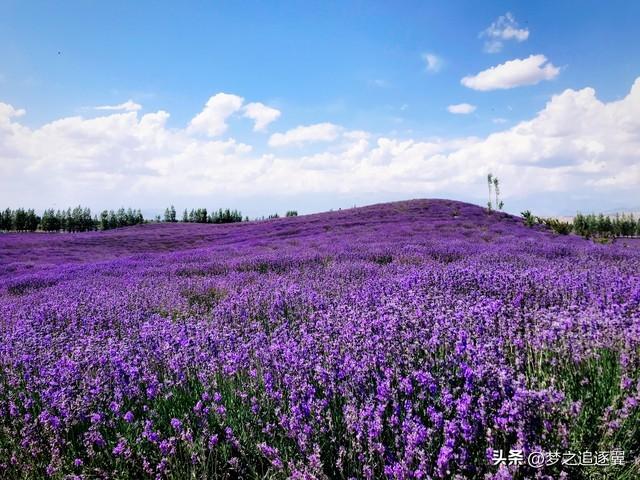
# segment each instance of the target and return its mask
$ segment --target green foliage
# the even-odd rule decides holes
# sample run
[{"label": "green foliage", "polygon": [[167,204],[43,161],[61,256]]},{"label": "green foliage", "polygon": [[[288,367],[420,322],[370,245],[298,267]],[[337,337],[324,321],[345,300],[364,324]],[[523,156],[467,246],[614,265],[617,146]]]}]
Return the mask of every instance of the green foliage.
[{"label": "green foliage", "polygon": [[540,222],[551,229],[555,232],[562,235],[566,235],[572,232],[572,226],[571,222],[562,221],[558,219],[554,218],[539,218]]},{"label": "green foliage", "polygon": [[534,216],[529,210],[521,212],[526,225],[532,227],[537,224],[543,224],[557,233],[565,235],[573,232],[586,238],[590,238],[600,243],[607,243],[616,237],[630,237],[640,235],[640,222],[635,219],[633,215],[617,214],[613,217],[602,214],[590,214],[586,215],[579,213],[574,217],[573,222],[562,221],[554,218],[546,218]]},{"label": "green foliage", "polygon": [[209,213],[206,208],[197,208],[199,209],[184,210],[182,218],[182,222],[197,223],[206,223],[221,224],[242,222],[243,218],[241,212],[237,210],[230,210],[229,208],[223,209],[221,208],[216,211],[214,210]]},{"label": "green foliage", "polygon": [[55,211],[52,209],[48,209],[44,211],[41,222],[41,229],[46,232],[54,232],[60,230],[60,219],[56,215]]},{"label": "green foliage", "polygon": [[294,217],[298,216],[298,212],[295,210],[290,210],[286,212],[285,216],[288,217]]},{"label": "green foliage", "polygon": [[525,223],[528,227],[532,227],[537,224],[539,223],[539,221],[538,217],[534,216],[529,210],[524,210],[526,211],[521,212],[521,215],[525,221]]},{"label": "green foliage", "polygon": [[0,231],[34,232],[38,230],[45,232],[57,232],[61,231],[72,232],[79,232],[99,230],[105,230],[144,223],[144,218],[140,210],[136,210],[120,208],[117,212],[111,211],[102,211],[100,217],[92,216],[90,208],[78,206],[72,209],[60,210],[48,209],[44,210],[42,217],[38,216],[33,209],[27,209],[19,208],[15,210],[8,208],[0,212]]},{"label": "green foliage", "polygon": [[32,232],[37,230],[39,225],[41,222],[41,218],[37,215],[33,209],[24,210],[22,207],[12,211],[9,207],[4,212],[0,212],[0,230],[23,232]]},{"label": "green foliage", "polygon": [[166,209],[165,208],[164,217],[164,222],[177,222],[176,213],[175,207],[172,204],[171,206]]},{"label": "green foliage", "polygon": [[209,219],[211,223],[218,223],[216,224],[225,223],[235,223],[242,222],[243,220],[241,212],[236,210],[231,210],[227,208],[224,210],[219,208],[218,212],[212,212]]},{"label": "green foliage", "polygon": [[587,238],[594,238],[625,237],[640,235],[640,222],[636,221],[633,215],[618,214],[614,217],[606,216],[602,214],[597,215],[593,214],[585,215],[578,213],[574,219],[574,231],[578,234]]},{"label": "green foliage", "polygon": [[116,212],[112,210],[109,211],[105,210],[101,213],[99,221],[96,222],[101,230],[106,230],[141,224],[145,221],[143,216],[140,210],[133,210],[129,208],[125,211],[123,207]]},{"label": "green foliage", "polygon": [[[525,375],[533,389],[556,388],[563,392],[566,397],[566,401],[573,405],[570,409],[574,411],[567,450],[575,452],[586,451],[609,451],[611,445],[627,453],[637,451],[640,446],[640,415],[638,411],[631,412],[629,416],[622,418],[619,414],[623,409],[623,396],[621,389],[622,374],[618,352],[604,348],[594,352],[592,356],[579,360],[564,356],[558,356],[556,352],[547,351],[533,352],[527,365]],[[570,478],[637,478],[625,476],[632,473],[633,467],[613,466],[586,468],[582,466],[572,469]],[[615,424],[617,428],[611,428],[611,423]]]}]

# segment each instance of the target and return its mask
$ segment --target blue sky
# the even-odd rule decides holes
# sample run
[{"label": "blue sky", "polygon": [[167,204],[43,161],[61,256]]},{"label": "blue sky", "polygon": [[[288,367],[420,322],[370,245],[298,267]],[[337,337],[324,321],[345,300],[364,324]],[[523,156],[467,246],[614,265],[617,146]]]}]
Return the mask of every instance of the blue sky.
[{"label": "blue sky", "polygon": [[[482,177],[485,169],[502,175],[508,211],[527,206],[549,213],[570,213],[578,209],[640,207],[640,201],[626,181],[610,180],[623,165],[635,181],[640,161],[627,153],[636,143],[621,145],[596,136],[596,124],[571,133],[566,144],[597,142],[603,148],[588,149],[592,166],[576,167],[583,159],[561,148],[538,162],[549,171],[536,171],[531,190],[509,189],[509,179],[518,177],[509,157],[500,152],[505,164],[489,162],[476,172],[453,180],[451,169],[432,166],[455,162],[456,145],[442,146],[442,159],[414,152],[409,160],[393,152],[388,169],[359,167],[378,164],[370,158],[380,138],[399,143],[477,142],[536,118],[555,94],[593,88],[593,108],[626,98],[640,72],[640,2],[94,2],[0,1],[0,102],[26,113],[11,116],[11,123],[29,130],[30,134],[0,133],[0,161],[12,178],[3,203],[44,206],[48,203],[79,202],[100,208],[111,198],[152,209],[172,202],[181,205],[239,204],[255,216],[296,203],[302,211],[322,210],[357,203],[436,195],[483,202]],[[88,158],[70,138],[94,125],[77,123],[62,130],[42,128],[63,118],[90,118],[133,114],[136,129],[144,114],[164,111],[170,114],[162,126],[168,131],[184,130],[212,96],[221,92],[243,98],[244,102],[224,119],[227,129],[213,135],[192,129],[202,153],[180,166],[181,152],[173,148],[171,166],[189,172],[213,156],[206,142],[232,141],[250,147],[249,159],[238,160],[245,150],[211,160],[219,172],[221,163],[243,161],[239,192],[221,184],[232,180],[209,173],[209,191],[202,184],[192,188],[187,173],[170,185],[171,173],[157,165],[164,153],[155,142],[153,152],[132,169],[131,152],[150,149],[127,138],[110,139],[108,124],[99,142],[110,142],[100,153],[112,152],[113,157]],[[549,67],[541,80],[523,84],[507,79],[511,88],[471,88],[460,81],[510,61],[526,59],[541,54],[540,68]],[[333,140],[314,140],[294,148],[270,148],[269,136],[326,122],[340,129]],[[256,132],[241,112],[250,102],[257,102],[281,112],[267,127]],[[27,176],[64,176],[75,194],[55,192],[53,188],[28,193]],[[79,170],[71,163],[60,169],[55,150],[25,146],[45,137],[50,146],[62,138],[58,156],[73,156],[84,175],[73,182],[65,172]],[[348,149],[352,131],[367,132],[368,150],[355,161],[335,157]],[[433,170],[424,189],[402,178],[420,167],[420,161]],[[129,100],[141,107],[136,110],[96,110],[95,106],[117,106]],[[614,148],[621,158],[611,165],[599,166]],[[451,114],[447,107],[467,103],[468,114]],[[285,179],[277,162],[295,164]],[[312,168],[299,172],[301,158],[311,158]],[[432,178],[448,174],[452,181],[436,184]],[[639,98],[632,97],[624,108],[633,112]],[[624,120],[626,113],[612,119],[607,129]],[[358,174],[337,188],[335,178],[345,178]],[[471,159],[464,159],[456,167],[469,169]],[[486,33],[492,25],[506,37]],[[325,169],[321,155],[332,155]],[[544,186],[545,174],[557,177]],[[574,177],[567,178],[568,167],[575,168]],[[314,188],[295,188],[300,183]],[[515,34],[504,34],[506,26]]]}]

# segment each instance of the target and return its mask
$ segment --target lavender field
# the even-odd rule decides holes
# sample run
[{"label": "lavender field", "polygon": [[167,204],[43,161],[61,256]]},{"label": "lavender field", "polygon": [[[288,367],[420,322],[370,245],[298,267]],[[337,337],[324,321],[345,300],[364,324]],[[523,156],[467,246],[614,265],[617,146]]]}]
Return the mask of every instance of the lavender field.
[{"label": "lavender field", "polygon": [[[363,478],[500,478],[638,478],[640,441],[640,245],[622,239],[603,246],[575,236],[558,236],[540,226],[528,229],[520,218],[453,201],[423,199],[299,217],[229,225],[151,224],[110,231],[75,234],[0,234],[0,478],[14,479]],[[537,468],[522,462],[496,462],[496,452],[522,451],[523,456],[546,451],[545,462]],[[548,452],[577,452],[582,464],[554,461]],[[590,455],[608,460],[584,464]]]}]

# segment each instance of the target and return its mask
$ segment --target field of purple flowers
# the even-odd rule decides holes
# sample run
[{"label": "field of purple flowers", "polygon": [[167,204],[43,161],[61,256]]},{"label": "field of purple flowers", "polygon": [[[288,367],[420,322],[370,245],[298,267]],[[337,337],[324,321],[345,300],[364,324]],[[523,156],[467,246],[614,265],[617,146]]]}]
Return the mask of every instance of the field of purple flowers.
[{"label": "field of purple flowers", "polygon": [[[521,219],[459,202],[428,200],[395,203],[308,216],[229,225],[161,224],[82,234],[0,234],[0,479],[264,478],[419,478],[638,478],[637,458],[640,447],[640,247],[620,240],[606,246],[525,226]],[[531,452],[624,452],[624,465],[574,465],[548,461],[538,469],[525,465],[494,465],[494,451],[522,450],[525,460]]]}]

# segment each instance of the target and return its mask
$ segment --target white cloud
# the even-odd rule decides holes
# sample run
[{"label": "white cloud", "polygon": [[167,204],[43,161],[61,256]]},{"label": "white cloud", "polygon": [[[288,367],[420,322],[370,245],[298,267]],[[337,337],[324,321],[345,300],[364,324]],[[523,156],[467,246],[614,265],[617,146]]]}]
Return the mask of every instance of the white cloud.
[{"label": "white cloud", "polygon": [[527,40],[529,36],[529,29],[520,28],[513,15],[509,11],[503,16],[501,16],[495,21],[485,30],[480,35],[481,38],[486,38],[484,49],[486,53],[496,53],[502,50],[504,41],[513,40],[520,42]]},{"label": "white cloud", "polygon": [[306,143],[319,142],[331,142],[339,136],[340,128],[336,125],[326,122],[305,126],[298,126],[284,133],[274,133],[269,139],[269,146],[274,147],[281,147],[293,145],[301,145]]},{"label": "white cloud", "polygon": [[508,122],[508,120],[504,118],[500,117],[495,117],[497,118],[493,118],[492,121],[495,124],[504,124]]},{"label": "white cloud", "polygon": [[254,120],[254,131],[264,131],[268,125],[280,117],[281,112],[275,108],[269,107],[259,102],[247,104],[244,108],[244,112],[243,116]]},{"label": "white cloud", "polygon": [[[565,91],[551,98],[543,109],[531,119],[485,137],[441,138],[398,138],[345,129],[330,123],[300,127],[276,135],[275,145],[299,145],[300,150],[271,150],[263,145],[247,145],[229,137],[211,140],[195,134],[188,128],[167,128],[168,113],[161,111],[142,115],[138,112],[120,112],[89,119],[78,117],[63,118],[33,129],[19,123],[25,111],[0,102],[0,190],[7,205],[26,205],[38,208],[79,203],[110,207],[114,200],[137,207],[142,201],[164,207],[169,199],[184,198],[193,205],[214,198],[232,206],[237,199],[262,199],[293,195],[364,195],[374,191],[379,199],[438,196],[483,200],[485,193],[483,179],[490,170],[500,177],[507,206],[512,205],[515,198],[528,199],[531,209],[543,198],[556,192],[570,208],[581,208],[569,202],[579,196],[603,199],[601,209],[637,200],[637,187],[640,183],[640,77],[624,99],[606,103],[599,100],[592,88]],[[331,142],[321,148],[305,149],[305,143],[313,141]]]},{"label": "white cloud", "polygon": [[559,73],[560,69],[554,66],[544,55],[539,54],[537,55],[531,55],[525,59],[514,59],[480,72],[473,76],[466,76],[461,80],[461,84],[467,87],[475,90],[486,91],[500,89],[508,89],[520,86],[533,85],[538,83],[543,80],[550,80],[555,78]]},{"label": "white cloud", "polygon": [[443,62],[442,58],[435,54],[431,53],[423,53],[422,57],[426,64],[427,71],[434,73],[439,72],[442,68]]},{"label": "white cloud", "polygon": [[209,98],[204,109],[192,119],[189,125],[189,131],[192,133],[204,133],[211,137],[219,136],[227,130],[226,120],[234,113],[241,109],[244,100],[241,96],[223,93],[219,93]]},{"label": "white cloud", "polygon": [[477,107],[473,105],[466,103],[462,103],[458,104],[450,105],[447,108],[448,111],[453,114],[469,114],[475,111]]},{"label": "white cloud", "polygon": [[0,123],[4,120],[7,121],[12,117],[17,117],[24,116],[27,112],[23,109],[15,109],[12,105],[0,102]]},{"label": "white cloud", "polygon": [[108,105],[93,107],[97,110],[112,111],[126,111],[128,112],[141,110],[142,106],[136,103],[130,99],[123,103],[116,105]]}]

